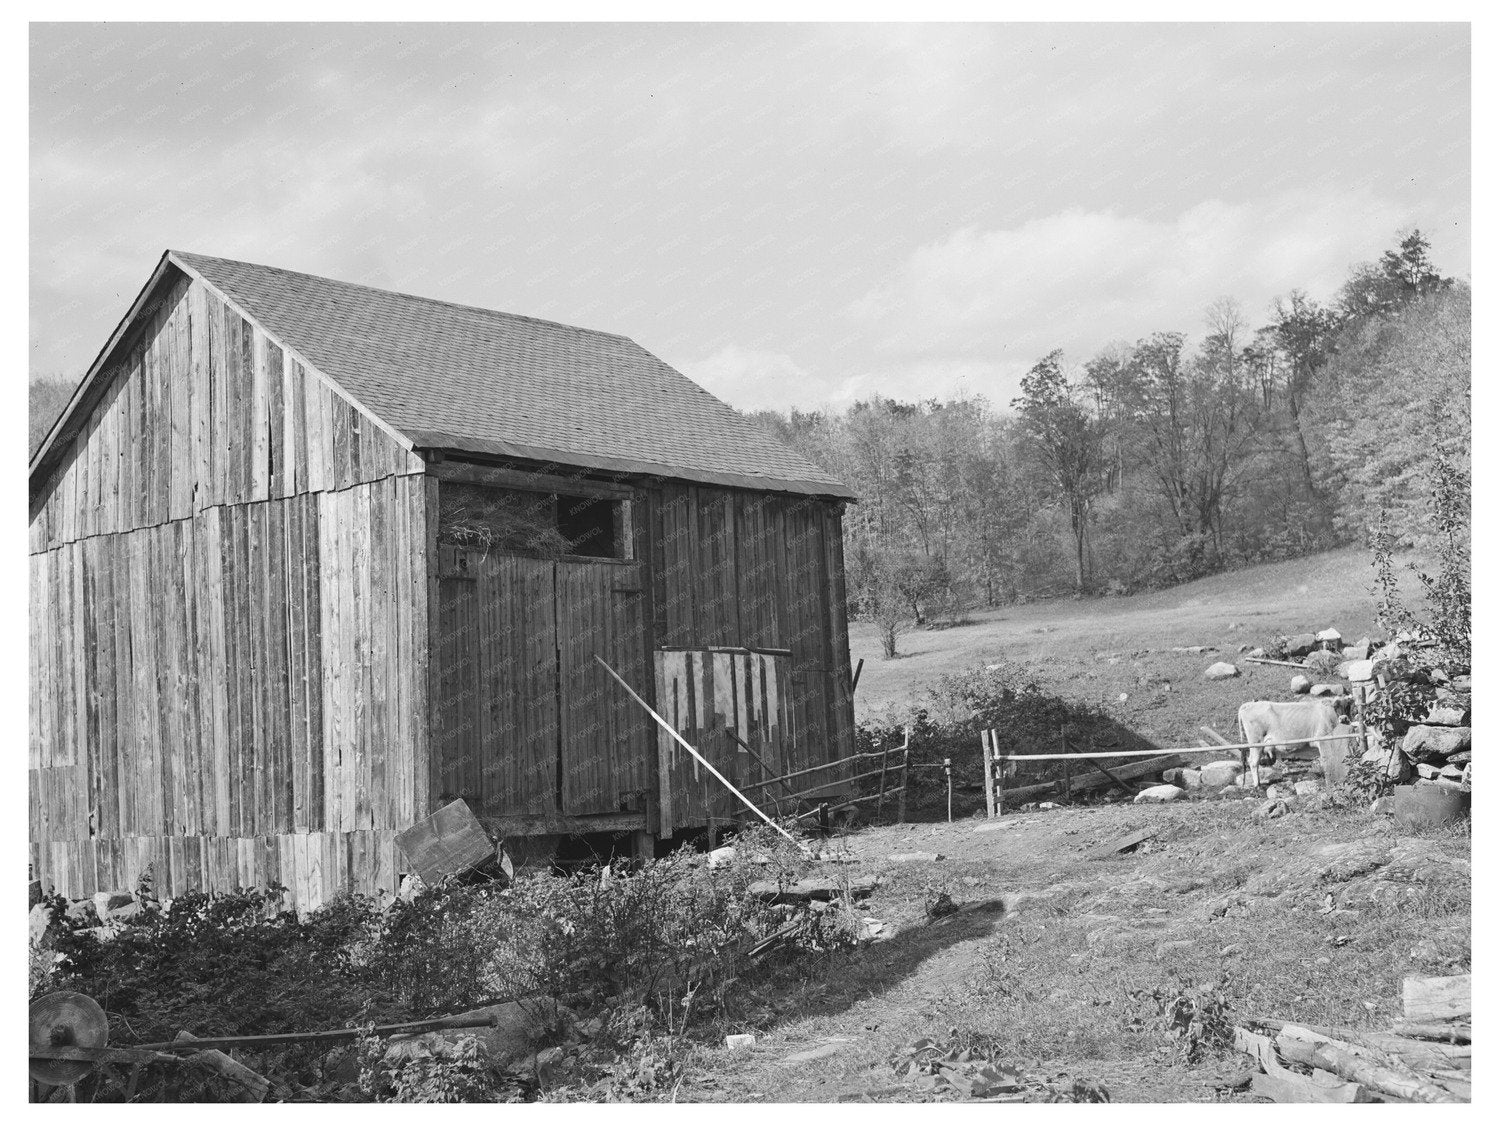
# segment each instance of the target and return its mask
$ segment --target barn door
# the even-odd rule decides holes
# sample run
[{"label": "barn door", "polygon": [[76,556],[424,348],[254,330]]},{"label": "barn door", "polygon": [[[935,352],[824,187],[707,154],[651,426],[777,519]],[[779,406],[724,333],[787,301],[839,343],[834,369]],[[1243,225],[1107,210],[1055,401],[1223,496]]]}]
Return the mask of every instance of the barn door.
[{"label": "barn door", "polygon": [[436,728],[433,750],[432,789],[434,806],[462,797],[478,816],[549,814],[556,808],[558,739],[558,655],[552,562],[445,546],[439,552],[437,635],[433,646]]},{"label": "barn door", "polygon": [[566,561],[556,563],[555,597],[560,685],[560,749],[561,811],[569,816],[643,810],[648,786],[653,784],[650,756],[654,754],[653,721],[614,681],[594,658],[600,656],[637,690],[643,692],[651,674],[645,642],[643,569],[640,563]]}]

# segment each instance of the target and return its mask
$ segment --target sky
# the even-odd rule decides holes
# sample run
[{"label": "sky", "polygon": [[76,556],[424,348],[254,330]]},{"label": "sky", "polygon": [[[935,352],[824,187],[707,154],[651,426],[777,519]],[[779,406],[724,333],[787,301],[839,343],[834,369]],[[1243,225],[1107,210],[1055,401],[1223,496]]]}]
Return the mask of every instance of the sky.
[{"label": "sky", "polygon": [[838,408],[877,394],[906,400],[980,395],[1005,408],[1029,366],[1056,347],[1078,365],[1105,346],[1165,330],[1200,333],[1208,304],[1231,295],[1258,325],[1275,297],[1296,287],[1329,298],[1355,262],[1373,259],[1414,225],[1428,235],[1443,272],[1467,278],[1470,270],[1470,34],[1463,24],[287,25],[32,24],[30,48],[30,376],[79,378],[167,247],[234,258],[625,334],[740,409]]}]

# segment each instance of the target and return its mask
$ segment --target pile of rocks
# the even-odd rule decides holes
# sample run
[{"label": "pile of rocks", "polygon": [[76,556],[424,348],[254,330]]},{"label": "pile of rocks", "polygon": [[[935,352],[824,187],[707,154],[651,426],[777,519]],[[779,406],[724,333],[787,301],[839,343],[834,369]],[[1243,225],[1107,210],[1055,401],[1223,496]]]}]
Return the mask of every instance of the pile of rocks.
[{"label": "pile of rocks", "polygon": [[129,891],[102,891],[88,897],[70,901],[65,909],[42,897],[40,883],[32,879],[30,889],[29,935],[32,942],[47,945],[62,929],[88,928],[102,940],[110,938],[123,926],[135,920],[146,907]]},{"label": "pile of rocks", "polygon": [[1466,791],[1472,790],[1471,681],[1467,675],[1449,679],[1436,669],[1409,671],[1375,689],[1387,693],[1400,685],[1415,686],[1427,700],[1426,710],[1418,722],[1404,723],[1392,720],[1363,756],[1363,760],[1383,769],[1390,780],[1399,783],[1415,779]]}]

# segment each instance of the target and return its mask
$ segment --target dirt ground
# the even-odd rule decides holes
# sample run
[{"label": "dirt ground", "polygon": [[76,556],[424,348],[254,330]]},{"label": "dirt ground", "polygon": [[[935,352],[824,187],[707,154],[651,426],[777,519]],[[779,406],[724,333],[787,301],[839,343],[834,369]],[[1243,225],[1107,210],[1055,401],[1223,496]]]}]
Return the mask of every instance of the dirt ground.
[{"label": "dirt ground", "polygon": [[[1193,1062],[1152,1019],[1155,1009],[1137,990],[1167,994],[1206,985],[1232,1012],[1346,1027],[1388,1028],[1399,1010],[1400,978],[1411,973],[1466,972],[1470,960],[1468,833],[1403,838],[1390,818],[1361,809],[1334,809],[1315,797],[1296,800],[1290,814],[1270,821],[1254,817],[1261,800],[1219,798],[1162,805],[1109,804],[1009,814],[1003,820],[879,827],[853,832],[833,844],[854,862],[823,866],[849,875],[880,874],[884,880],[860,910],[899,927],[895,938],[833,958],[797,988],[764,997],[763,1017],[736,1029],[758,1035],[753,1047],[709,1050],[691,1067],[677,1101],[964,1101],[954,1090],[925,1091],[891,1069],[905,1046],[922,1036],[975,1042],[1031,1079],[1063,1087],[1080,1077],[1104,1084],[1115,1102],[1255,1100],[1245,1090],[1250,1064],[1230,1051],[1210,1050]],[[1156,837],[1132,853],[1095,858],[1092,850],[1142,827],[1156,829]],[[961,909],[933,922],[925,908],[945,892]],[[891,855],[922,852],[944,857],[893,862]]]}]

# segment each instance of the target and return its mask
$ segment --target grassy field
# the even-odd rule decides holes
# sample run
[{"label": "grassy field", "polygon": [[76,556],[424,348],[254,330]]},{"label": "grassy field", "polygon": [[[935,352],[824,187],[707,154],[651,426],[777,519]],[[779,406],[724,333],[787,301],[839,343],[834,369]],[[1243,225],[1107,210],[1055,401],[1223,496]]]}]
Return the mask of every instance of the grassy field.
[{"label": "grassy field", "polygon": [[[1120,722],[1161,746],[1194,745],[1205,722],[1232,736],[1238,704],[1249,699],[1289,699],[1289,669],[1249,664],[1239,658],[1238,647],[1260,645],[1274,635],[1337,628],[1350,641],[1376,633],[1370,559],[1363,549],[1351,548],[1207,578],[1168,590],[1127,597],[1045,602],[973,612],[971,624],[937,629],[917,629],[899,636],[899,657],[883,659],[874,627],[865,621],[850,624],[851,658],[865,660],[856,693],[857,719],[900,713],[946,674],[1001,661],[1025,665],[1045,688],[1061,696],[1100,705]],[[1202,679],[1206,668],[1219,659],[1238,663],[1241,677],[1216,683]],[[1171,649],[1213,645],[1215,652],[1183,655]]]}]

